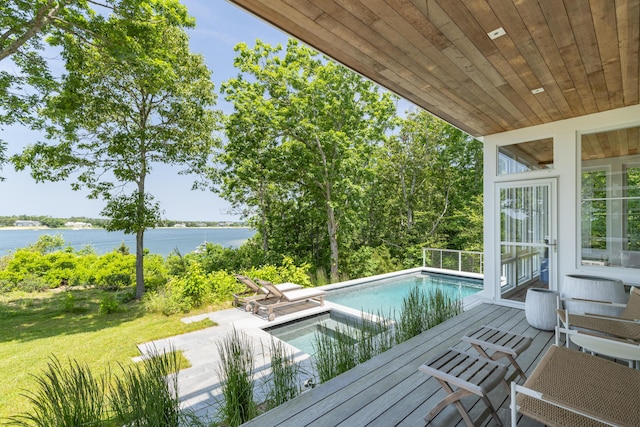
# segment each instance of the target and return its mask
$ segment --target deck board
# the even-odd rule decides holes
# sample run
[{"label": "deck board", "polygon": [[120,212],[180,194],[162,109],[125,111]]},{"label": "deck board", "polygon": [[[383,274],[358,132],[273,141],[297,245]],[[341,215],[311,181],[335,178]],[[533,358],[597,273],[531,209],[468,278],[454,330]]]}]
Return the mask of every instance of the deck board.
[{"label": "deck board", "polygon": [[[469,345],[459,340],[463,335],[479,325],[487,325],[504,329],[535,338],[533,344],[516,359],[526,373],[531,372],[537,361],[553,341],[553,333],[541,331],[528,326],[523,310],[496,305],[482,304],[405,342],[284,404],[248,422],[246,426],[271,426],[280,425],[303,426],[362,426],[425,425],[424,417],[444,395],[437,381],[424,373],[418,371],[418,367],[427,360],[449,347],[469,349]],[[505,387],[499,384],[490,394],[490,398],[499,411],[504,423],[508,424],[509,395]],[[431,422],[430,426],[451,426],[464,424],[456,409],[452,406],[445,409]],[[486,409],[476,396],[472,396],[462,401],[472,417],[476,417]],[[536,426],[541,424],[527,421],[527,425]],[[489,420],[484,425],[493,425],[493,421]]]}]

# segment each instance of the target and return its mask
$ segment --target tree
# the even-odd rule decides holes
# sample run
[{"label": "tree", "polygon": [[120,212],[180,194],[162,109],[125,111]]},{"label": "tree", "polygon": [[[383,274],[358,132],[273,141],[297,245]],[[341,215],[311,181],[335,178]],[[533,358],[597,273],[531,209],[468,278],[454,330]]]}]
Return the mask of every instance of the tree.
[{"label": "tree", "polygon": [[30,167],[32,176],[39,182],[65,180],[75,174],[76,180],[70,185],[76,190],[85,187],[90,190],[89,197],[104,199],[105,206],[101,214],[109,218],[106,228],[136,235],[136,298],[141,298],[144,291],[143,256],[144,231],[160,224],[160,207],[146,188],[147,179],[156,163],[185,167],[180,173],[203,173],[217,142],[213,137],[218,114],[211,109],[216,99],[209,72],[202,57],[189,52],[188,38],[182,28],[195,24],[177,0],[156,0],[139,7],[121,11],[119,15],[111,15],[103,24],[92,29],[92,39],[88,43],[68,34],[60,34],[53,42],[61,46],[68,72],[62,79],[60,92],[48,100],[43,113],[52,123],[48,130],[48,143],[41,142],[28,147],[22,154],[12,159],[19,170]]},{"label": "tree", "polygon": [[[339,274],[339,252],[341,228],[350,228],[362,198],[363,186],[367,179],[373,147],[381,142],[395,112],[394,97],[388,93],[383,93],[371,82],[290,39],[283,56],[281,46],[273,47],[258,41],[253,49],[244,44],[237,45],[235,64],[241,75],[224,83],[223,91],[235,109],[227,124],[228,143],[225,148],[222,195],[231,195],[231,201],[255,207],[261,219],[257,223],[264,240],[268,238],[269,213],[276,206],[303,207],[311,219],[309,228],[321,218],[325,225],[329,248],[331,278],[337,281]],[[272,228],[287,222],[280,220],[269,224]],[[279,214],[291,218],[285,210],[277,209]],[[291,235],[291,229],[281,229],[281,233]]]},{"label": "tree", "polygon": [[362,228],[364,243],[374,246],[385,244],[395,248],[396,256],[412,245],[420,244],[441,245],[459,249],[468,244],[474,247],[474,242],[467,241],[479,235],[468,231],[472,212],[468,209],[473,208],[475,213],[482,216],[482,202],[470,204],[482,191],[482,148],[479,141],[426,112],[420,111],[408,114],[406,118],[399,119],[398,130],[389,137],[378,153],[374,180],[370,185],[367,207],[367,226]]},{"label": "tree", "polygon": [[[56,88],[57,82],[51,74],[47,63],[40,54],[45,45],[43,38],[48,34],[64,32],[80,39],[86,39],[91,27],[103,21],[102,15],[97,15],[90,5],[98,5],[102,8],[115,9],[120,7],[120,1],[106,0],[102,3],[82,0],[7,0],[0,5],[0,61],[11,61],[15,66],[15,72],[4,70],[0,71],[0,126],[18,123],[38,128],[42,123],[35,111],[43,99]],[[0,168],[6,160],[6,143],[0,140]],[[140,2],[136,0],[127,0],[122,2],[124,6]]]}]

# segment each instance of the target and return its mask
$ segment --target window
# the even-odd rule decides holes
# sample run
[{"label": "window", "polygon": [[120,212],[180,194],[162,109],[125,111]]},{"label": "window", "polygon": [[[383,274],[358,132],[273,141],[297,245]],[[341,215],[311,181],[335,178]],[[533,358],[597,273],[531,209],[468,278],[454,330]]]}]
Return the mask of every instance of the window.
[{"label": "window", "polygon": [[542,139],[507,145],[499,147],[498,152],[498,175],[505,175],[543,169],[549,169],[553,168],[553,138]]},{"label": "window", "polygon": [[592,265],[631,268],[640,268],[640,127],[583,135],[581,143],[582,166],[581,181],[581,230],[582,250],[581,265]]}]

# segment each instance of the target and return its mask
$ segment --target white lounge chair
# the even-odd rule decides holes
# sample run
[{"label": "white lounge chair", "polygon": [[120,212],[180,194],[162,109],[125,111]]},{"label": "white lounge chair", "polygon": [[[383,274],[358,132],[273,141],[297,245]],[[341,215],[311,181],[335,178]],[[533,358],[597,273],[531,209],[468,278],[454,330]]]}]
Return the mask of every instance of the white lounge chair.
[{"label": "white lounge chair", "polygon": [[326,292],[318,289],[309,288],[305,289],[300,289],[288,291],[282,291],[271,283],[265,281],[257,280],[258,283],[268,290],[271,296],[267,298],[249,301],[256,315],[265,310],[268,320],[274,320],[276,316],[273,310],[293,304],[309,301],[318,302],[321,307],[324,303],[324,299]]},{"label": "white lounge chair", "polygon": [[[238,281],[244,284],[248,288],[245,292],[234,294],[234,305],[238,306],[244,304],[246,311],[251,311],[252,307],[249,303],[250,301],[264,299],[268,298],[273,295],[263,286],[260,286],[247,276],[235,274],[235,276]],[[273,285],[277,289],[282,292],[301,289],[302,285],[286,282],[277,285]]]}]

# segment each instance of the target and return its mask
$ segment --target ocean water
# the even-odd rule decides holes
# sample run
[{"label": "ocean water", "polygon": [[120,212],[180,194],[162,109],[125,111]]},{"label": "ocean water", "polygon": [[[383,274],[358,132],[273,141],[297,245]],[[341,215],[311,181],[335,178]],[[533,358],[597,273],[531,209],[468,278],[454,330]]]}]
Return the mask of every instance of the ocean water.
[{"label": "ocean water", "polygon": [[[254,229],[240,227],[233,227],[229,228],[163,228],[146,230],[144,237],[144,246],[152,253],[166,256],[176,248],[183,254],[194,251],[200,245],[205,242],[216,243],[226,247],[238,247],[256,233]],[[46,234],[55,235],[60,234],[67,244],[77,249],[90,245],[100,254],[107,253],[118,247],[123,243],[129,247],[131,252],[135,253],[135,235],[126,235],[121,232],[109,232],[103,229],[66,229],[58,230],[54,229],[42,230],[0,230],[0,257],[18,248],[27,246],[37,241],[40,236]]]}]

